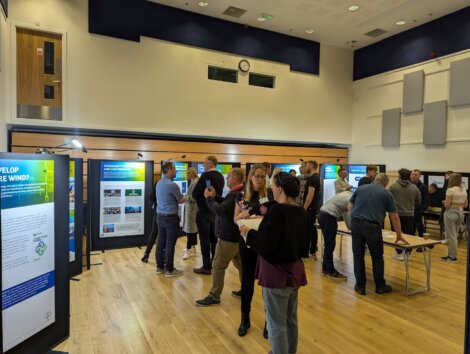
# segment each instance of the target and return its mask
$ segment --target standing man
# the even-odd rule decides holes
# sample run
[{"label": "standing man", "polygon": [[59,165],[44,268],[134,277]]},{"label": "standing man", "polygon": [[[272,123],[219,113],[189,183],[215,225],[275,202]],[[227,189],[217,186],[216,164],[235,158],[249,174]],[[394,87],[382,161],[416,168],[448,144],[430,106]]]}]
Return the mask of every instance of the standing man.
[{"label": "standing man", "polygon": [[172,181],[176,174],[176,169],[172,161],[167,161],[162,164],[162,178],[158,181],[156,189],[157,205],[158,243],[157,241],[157,274],[165,273],[165,277],[174,277],[182,275],[182,271],[175,268],[173,263],[174,259],[174,254],[179,228],[178,204],[182,204],[186,201],[177,184]]},{"label": "standing man", "polygon": [[[421,202],[419,206],[415,209],[414,214],[414,233],[418,232],[419,237],[423,237],[424,232],[423,215],[429,206],[430,203],[429,198],[429,194],[428,187],[420,181],[421,173],[420,169],[415,169],[411,172],[411,176],[410,178],[412,183],[416,185],[416,186],[420,192],[421,198]],[[421,249],[417,249],[418,253]]]},{"label": "standing man", "polygon": [[341,168],[338,170],[338,174],[339,178],[335,180],[334,184],[335,188],[335,194],[338,194],[345,191],[350,191],[352,190],[352,186],[350,185],[346,179],[347,175],[347,172],[345,168]]},{"label": "standing man", "polygon": [[262,162],[262,165],[265,167],[266,171],[267,178],[266,179],[266,186],[267,188],[271,188],[271,179],[273,170],[272,167],[271,163],[267,162]]},{"label": "standing man", "polygon": [[376,165],[367,165],[366,168],[366,175],[360,179],[358,183],[358,187],[359,187],[365,184],[369,184],[372,183],[378,172],[378,169]]},{"label": "standing man", "polygon": [[[389,189],[394,199],[396,204],[401,226],[401,231],[406,234],[413,235],[414,233],[414,212],[419,206],[421,202],[421,194],[417,187],[411,182],[410,178],[411,172],[407,169],[403,168],[398,171],[399,179],[389,187]],[[404,258],[401,250],[397,249],[393,258],[402,261]],[[393,231],[393,224],[392,229]]]},{"label": "standing man", "polygon": [[[234,223],[234,214],[236,201],[238,196],[243,188],[244,172],[242,168],[233,168],[229,173],[227,177],[227,185],[231,190],[224,199],[216,195],[215,190],[210,190],[206,189],[204,193],[208,207],[215,215],[215,223],[218,240],[212,265],[212,287],[207,297],[196,301],[196,306],[210,306],[220,304],[220,296],[224,287],[224,282],[225,272],[231,261],[238,270],[241,283],[241,261],[239,251],[239,247],[240,233],[238,225]],[[239,294],[236,290],[233,294]]]},{"label": "standing man", "polygon": [[204,173],[200,176],[199,180],[195,186],[192,194],[193,198],[197,200],[198,210],[196,216],[196,222],[199,233],[201,251],[203,263],[202,267],[193,269],[194,273],[199,274],[210,275],[212,267],[212,258],[214,257],[217,240],[214,227],[215,216],[213,212],[208,208],[204,194],[206,188],[215,190],[216,195],[221,196],[224,188],[224,178],[220,172],[216,170],[217,162],[217,157],[210,155],[204,161]]},{"label": "standing man", "polygon": [[335,249],[337,232],[338,226],[337,222],[340,217],[343,217],[348,229],[350,229],[350,216],[348,213],[348,204],[352,195],[352,191],[346,190],[329,199],[320,209],[318,216],[319,223],[321,228],[325,243],[322,266],[322,275],[325,275],[330,278],[339,279],[347,279],[347,277],[336,270],[333,261],[333,253]]},{"label": "standing man", "polygon": [[364,256],[365,252],[365,244],[368,246],[372,260],[374,280],[377,294],[392,292],[392,287],[386,284],[384,277],[383,243],[382,232],[386,211],[388,213],[397,235],[395,243],[401,241],[407,244],[409,243],[402,238],[401,228],[396,206],[393,197],[389,191],[385,189],[389,181],[388,175],[380,173],[375,176],[374,182],[357,189],[351,198],[348,209],[352,217],[351,224],[352,244],[354,260],[354,271],[356,280],[355,291],[362,295],[366,295],[366,277]]},{"label": "standing man", "polygon": [[308,215],[309,215],[312,229],[312,237],[310,245],[309,254],[309,258],[312,258],[313,260],[317,260],[316,254],[317,250],[318,236],[317,230],[315,226],[317,213],[320,207],[321,195],[321,187],[320,176],[317,171],[318,167],[318,162],[310,160],[306,162],[306,169],[307,181],[305,186],[304,195],[305,195],[303,205]]}]

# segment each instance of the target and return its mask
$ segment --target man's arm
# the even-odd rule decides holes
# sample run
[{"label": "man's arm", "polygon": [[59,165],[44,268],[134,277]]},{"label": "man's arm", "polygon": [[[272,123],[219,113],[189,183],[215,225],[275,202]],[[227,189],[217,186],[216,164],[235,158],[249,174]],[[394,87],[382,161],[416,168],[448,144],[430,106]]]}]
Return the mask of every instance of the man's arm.
[{"label": "man's arm", "polygon": [[314,194],[315,192],[315,188],[311,186],[308,186],[308,191],[304,204],[304,209],[307,209],[310,205],[313,199]]},{"label": "man's arm", "polygon": [[389,213],[390,219],[397,236],[395,243],[402,242],[406,244],[409,244],[403,237],[401,230],[401,225],[399,217],[397,212],[391,212],[393,213]]}]

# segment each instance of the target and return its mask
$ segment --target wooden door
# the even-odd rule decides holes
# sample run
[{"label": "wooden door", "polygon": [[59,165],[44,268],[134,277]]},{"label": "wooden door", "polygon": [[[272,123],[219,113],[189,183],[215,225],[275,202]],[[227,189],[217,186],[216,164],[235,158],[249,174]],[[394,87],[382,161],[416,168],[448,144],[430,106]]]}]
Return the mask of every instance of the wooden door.
[{"label": "wooden door", "polygon": [[16,38],[17,54],[17,114],[18,118],[62,120],[62,35],[36,31],[28,29],[17,28]]}]

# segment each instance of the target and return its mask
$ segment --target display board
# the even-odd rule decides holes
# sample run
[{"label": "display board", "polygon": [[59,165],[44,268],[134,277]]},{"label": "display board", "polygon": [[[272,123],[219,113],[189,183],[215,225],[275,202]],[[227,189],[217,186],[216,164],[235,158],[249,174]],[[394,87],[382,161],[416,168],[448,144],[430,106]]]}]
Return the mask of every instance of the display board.
[{"label": "display board", "polygon": [[189,185],[188,182],[187,174],[189,166],[189,162],[174,162],[174,163],[176,170],[176,175],[174,179],[173,180],[180,188],[182,194],[186,194]]},{"label": "display board", "polygon": [[322,166],[321,172],[323,192],[323,203],[324,203],[331,198],[336,195],[334,183],[338,178],[338,172],[342,165],[334,164],[326,164]]},{"label": "display board", "polygon": [[[321,178],[322,182],[323,198],[323,203],[324,203],[336,194],[334,184],[335,180],[339,178],[338,174],[339,168],[344,168],[348,171],[348,175],[346,179],[353,188],[353,192],[358,186],[359,180],[366,175],[366,171],[367,165],[353,164],[326,164],[321,166],[320,173]],[[386,166],[382,164],[376,164],[379,172],[386,172]]]},{"label": "display board", "polygon": [[[446,199],[445,198],[445,192],[444,188],[445,178],[445,171],[421,171],[422,178],[422,182],[428,186],[433,183],[437,185],[439,194],[442,200]],[[470,192],[468,188],[469,185],[470,173],[464,172],[459,172],[462,176],[462,184],[463,188],[465,188],[467,192],[467,195],[470,199]],[[464,210],[468,210],[468,206],[467,208]]]},{"label": "display board", "polygon": [[145,244],[146,236],[150,230],[152,213],[151,204],[147,197],[152,188],[153,176],[153,161],[124,161],[96,160],[88,159],[88,200],[90,231],[92,238],[92,249],[106,249],[120,247],[130,247]]},{"label": "display board", "polygon": [[2,331],[1,342],[2,350],[14,353],[40,353],[45,352],[69,335],[69,254],[68,229],[69,207],[68,195],[69,185],[69,156],[0,153],[0,197],[1,221],[0,225],[2,255],[1,270]]},{"label": "display board", "polygon": [[[226,183],[226,179],[230,170],[235,167],[241,167],[241,163],[227,163],[223,162],[217,164],[216,169],[224,176],[224,180],[225,182],[222,196],[225,197],[228,193],[230,189],[228,187]],[[197,163],[197,170],[199,177],[203,172],[204,174],[204,166],[202,162],[198,162],[200,163]]]},{"label": "display board", "polygon": [[82,246],[83,224],[83,159],[70,159],[69,182],[69,246],[70,276],[74,276],[80,274],[82,271]]}]

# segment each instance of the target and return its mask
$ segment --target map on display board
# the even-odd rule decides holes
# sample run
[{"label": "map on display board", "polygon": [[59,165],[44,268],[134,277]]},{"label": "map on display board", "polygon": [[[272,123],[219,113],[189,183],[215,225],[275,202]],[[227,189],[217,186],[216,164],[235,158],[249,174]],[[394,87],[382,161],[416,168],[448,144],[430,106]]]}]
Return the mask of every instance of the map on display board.
[{"label": "map on display board", "polygon": [[75,161],[70,160],[69,184],[69,261],[71,262],[75,261]]},{"label": "map on display board", "polygon": [[322,169],[323,173],[323,203],[324,203],[331,198],[335,196],[336,193],[335,190],[334,182],[338,179],[338,172],[341,167],[341,165],[324,165]]},{"label": "map on display board", "polygon": [[358,186],[359,180],[366,175],[366,170],[367,166],[365,165],[349,165],[348,168],[348,177],[349,183],[353,188],[353,192]]},{"label": "map on display board", "polygon": [[145,162],[113,161],[100,161],[100,232],[99,234],[101,238],[123,236],[142,235],[144,232],[145,198]]},{"label": "map on display board", "polygon": [[48,326],[54,323],[56,318],[55,307],[55,257],[54,250],[55,246],[54,195],[54,160],[15,160],[0,160],[1,235],[2,257],[2,299],[3,351],[7,351]]}]

